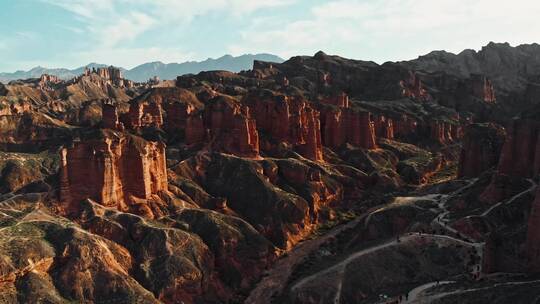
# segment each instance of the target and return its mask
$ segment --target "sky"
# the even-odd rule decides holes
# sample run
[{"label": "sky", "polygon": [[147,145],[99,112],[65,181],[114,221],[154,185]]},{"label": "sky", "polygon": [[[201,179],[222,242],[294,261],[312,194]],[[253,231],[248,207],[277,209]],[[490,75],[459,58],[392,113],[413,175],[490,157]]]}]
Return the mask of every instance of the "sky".
[{"label": "sky", "polygon": [[295,55],[312,55],[320,50],[345,57],[379,62],[413,59],[434,50],[444,50],[457,53],[465,49],[478,49],[490,42],[508,42],[512,45],[540,42],[540,1],[535,0],[275,0],[0,0],[0,72],[11,72],[29,69],[36,66],[74,68],[95,62],[131,68],[144,62],[161,61],[166,63],[219,57],[225,54],[238,55],[250,53],[272,53],[287,59]]}]

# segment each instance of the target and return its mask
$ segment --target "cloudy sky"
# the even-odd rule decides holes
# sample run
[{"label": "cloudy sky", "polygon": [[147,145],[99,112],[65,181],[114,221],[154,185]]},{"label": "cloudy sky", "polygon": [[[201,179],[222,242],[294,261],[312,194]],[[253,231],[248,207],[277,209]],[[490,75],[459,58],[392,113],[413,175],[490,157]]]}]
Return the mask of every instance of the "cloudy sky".
[{"label": "cloudy sky", "polygon": [[148,61],[179,62],[217,57],[227,54],[238,55],[246,53],[272,53],[287,58],[297,54],[311,55],[319,50],[352,58],[380,62],[411,59],[433,50],[460,51],[467,48],[479,49],[490,41],[514,44],[540,42],[540,0],[276,0],[0,0],[0,71],[9,72],[36,66],[73,68],[93,62],[111,64],[128,68]]}]

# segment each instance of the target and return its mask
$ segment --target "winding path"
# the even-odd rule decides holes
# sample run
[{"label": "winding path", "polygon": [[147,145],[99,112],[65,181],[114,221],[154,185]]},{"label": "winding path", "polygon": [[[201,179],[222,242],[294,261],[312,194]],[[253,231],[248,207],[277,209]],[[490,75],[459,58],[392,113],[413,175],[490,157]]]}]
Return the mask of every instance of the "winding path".
[{"label": "winding path", "polygon": [[[527,179],[527,180],[531,185],[529,188],[515,195],[506,202],[506,204],[510,204],[520,197],[524,195],[529,192],[532,192],[537,186],[537,184],[531,179]],[[487,216],[490,212],[504,203],[505,202],[504,200],[495,204],[480,215],[485,216]]]},{"label": "winding path", "polygon": [[313,239],[307,240],[299,244],[284,256],[277,260],[273,266],[250,293],[244,303],[247,304],[271,303],[272,296],[281,294],[294,270],[295,266],[301,264],[311,253],[316,251],[330,239],[347,230],[353,228],[375,210],[382,206],[377,206],[370,209],[350,222],[337,226],[322,236]]}]

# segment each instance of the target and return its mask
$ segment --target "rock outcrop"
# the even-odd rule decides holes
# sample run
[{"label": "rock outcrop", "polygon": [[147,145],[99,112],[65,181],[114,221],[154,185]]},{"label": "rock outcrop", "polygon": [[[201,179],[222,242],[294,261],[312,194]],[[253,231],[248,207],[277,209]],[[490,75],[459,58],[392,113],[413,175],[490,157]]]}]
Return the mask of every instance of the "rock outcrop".
[{"label": "rock outcrop", "polygon": [[117,107],[110,99],[102,101],[102,124],[103,128],[116,130],[120,131],[124,131],[124,124],[119,121],[119,117]]},{"label": "rock outcrop", "polygon": [[[322,100],[320,109],[321,113],[321,129],[323,145],[332,148],[338,148],[344,144],[348,143],[366,149],[376,149],[376,133],[378,132],[385,136],[389,136],[393,138],[393,127],[392,123],[384,118],[384,127],[378,119],[374,118],[371,113],[363,110],[352,108],[347,95],[343,93],[333,97]],[[376,127],[380,127],[379,131]]]},{"label": "rock outcrop", "polygon": [[522,118],[520,119],[514,119],[507,128],[507,137],[501,153],[498,169],[499,173],[511,176],[526,177],[532,177],[540,173],[540,121],[533,118]]},{"label": "rock outcrop", "polygon": [[483,192],[480,197],[481,201],[489,203],[495,203],[516,194],[516,189],[518,189],[521,180],[525,178],[532,178],[540,173],[540,122],[538,119],[538,114],[533,111],[529,113],[525,113],[522,117],[512,120],[506,128],[506,139],[502,149],[497,168],[497,172],[493,176],[490,184]]},{"label": "rock outcrop", "polygon": [[47,74],[43,74],[40,78],[38,84],[40,89],[47,91],[52,91],[54,90],[54,86],[59,83],[62,82],[57,76]]},{"label": "rock outcrop", "polygon": [[[179,184],[181,188],[194,197],[207,197],[199,200],[202,205],[210,203],[212,208],[221,209],[225,198],[227,208],[251,224],[263,235],[279,247],[288,249],[304,237],[324,218],[321,210],[329,206],[340,204],[343,199],[344,190],[342,185],[336,182],[331,175],[305,161],[292,159],[276,159],[252,160],[219,153],[206,153],[201,153],[182,162],[173,169],[176,174],[176,180],[170,180],[174,184]],[[199,185],[197,190],[193,188],[193,183]]]},{"label": "rock outcrop", "polygon": [[265,90],[245,97],[243,102],[249,106],[252,110],[252,114],[257,123],[257,129],[267,134],[272,141],[278,142],[285,142],[290,144],[297,149],[300,154],[307,158],[321,162],[323,158],[319,112],[312,107],[308,101],[301,97],[292,97]]},{"label": "rock outcrop", "polygon": [[150,142],[138,137],[108,130],[101,130],[96,134],[92,134],[92,138],[74,142],[72,146],[61,149],[60,196],[63,208],[66,213],[78,210],[78,204],[83,200],[89,198],[105,206],[114,207],[122,211],[129,211],[150,217],[163,214],[158,206],[161,192],[168,191],[164,144],[157,142]]},{"label": "rock outcrop", "polygon": [[495,89],[491,81],[486,77],[482,75],[476,74],[472,74],[470,79],[471,80],[467,82],[470,86],[470,91],[472,95],[476,97],[481,99],[487,103],[495,103],[496,101]]},{"label": "rock outcrop", "polygon": [[122,71],[118,68],[111,66],[103,68],[92,69],[91,73],[90,70],[85,70],[85,75],[90,75],[88,74],[93,73],[110,82],[114,85],[120,87],[133,87],[134,83],[130,80],[124,79],[123,76]]},{"label": "rock outcrop", "polygon": [[402,96],[412,98],[420,101],[426,101],[431,99],[429,94],[424,87],[420,78],[417,74],[413,72],[409,72],[409,77],[406,79],[400,81],[400,86],[402,89]]},{"label": "rock outcrop", "polygon": [[374,121],[375,125],[376,135],[378,137],[389,139],[394,139],[394,124],[392,119],[384,116],[385,115],[376,115],[378,116],[374,116]]},{"label": "rock outcrop", "polygon": [[163,124],[163,116],[161,102],[153,100],[136,99],[138,100],[133,100],[130,104],[129,113],[127,113],[126,121],[128,126],[132,129],[142,128],[147,127],[152,127],[161,128]]},{"label": "rock outcrop", "polygon": [[463,138],[458,171],[458,177],[477,177],[487,170],[496,166],[498,162],[503,144],[505,140],[505,130],[501,126],[494,124],[472,124],[465,128],[465,134]]},{"label": "rock outcrop", "polygon": [[337,95],[325,98],[324,98],[320,101],[325,104],[334,105],[338,107],[346,108],[350,108],[350,103],[348,95],[344,93],[342,93]]},{"label": "rock outcrop", "polygon": [[394,129],[394,135],[399,138],[404,138],[408,136],[417,132],[418,122],[414,119],[404,114],[398,119],[394,119],[393,121]]},{"label": "rock outcrop", "polygon": [[[251,116],[249,107],[240,105],[237,101],[231,98],[223,96],[219,96],[211,100],[206,107],[203,116],[204,121],[203,123],[204,127],[207,131],[207,139],[213,150],[226,152],[243,157],[257,158],[259,154],[259,135],[257,131],[255,120]],[[192,134],[199,134],[200,131],[193,130]],[[190,121],[190,124],[196,123],[197,117],[194,121]]]},{"label": "rock outcrop", "polygon": [[366,149],[373,149],[377,147],[376,144],[375,127],[374,122],[371,121],[371,114],[365,111],[348,108],[343,108],[339,109],[333,109],[323,110],[322,115],[321,124],[323,127],[322,132],[323,145],[332,148],[338,148],[344,144],[347,143]]},{"label": "rock outcrop", "polygon": [[430,135],[430,139],[441,144],[445,144],[450,143],[454,141],[453,134],[457,134],[452,130],[456,127],[449,122],[438,120],[431,120],[429,123]]}]

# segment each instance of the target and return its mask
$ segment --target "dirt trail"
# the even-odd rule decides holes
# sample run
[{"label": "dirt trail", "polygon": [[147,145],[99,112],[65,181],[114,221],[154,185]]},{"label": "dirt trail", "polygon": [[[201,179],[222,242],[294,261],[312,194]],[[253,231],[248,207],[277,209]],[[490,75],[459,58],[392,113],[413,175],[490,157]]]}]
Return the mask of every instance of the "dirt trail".
[{"label": "dirt trail", "polygon": [[298,245],[294,248],[285,256],[276,261],[265,277],[264,276],[261,280],[251,292],[244,303],[249,304],[270,303],[273,295],[281,293],[285,287],[296,265],[301,264],[309,255],[317,250],[330,239],[336,236],[345,230],[353,228],[375,210],[381,206],[377,206],[367,211],[350,222],[337,226],[322,236],[313,239],[307,240]]}]

